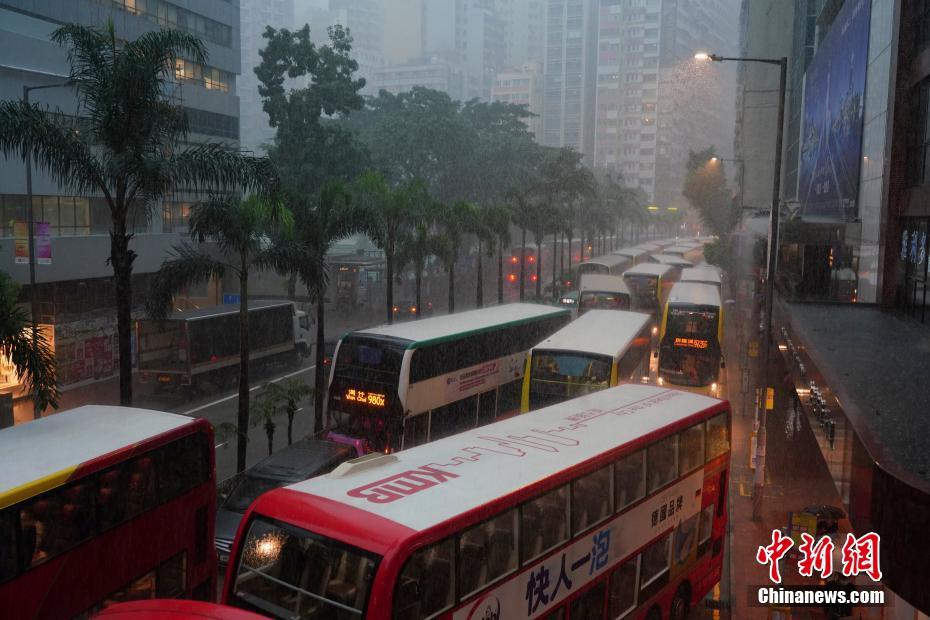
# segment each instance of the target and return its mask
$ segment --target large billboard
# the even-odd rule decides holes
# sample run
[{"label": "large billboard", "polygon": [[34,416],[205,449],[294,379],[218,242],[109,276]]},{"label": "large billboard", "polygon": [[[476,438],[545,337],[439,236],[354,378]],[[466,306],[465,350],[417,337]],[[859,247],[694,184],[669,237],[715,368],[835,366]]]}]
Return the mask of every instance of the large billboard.
[{"label": "large billboard", "polygon": [[857,219],[864,108],[871,0],[846,0],[833,22],[806,72],[798,194],[804,219],[848,221]]}]

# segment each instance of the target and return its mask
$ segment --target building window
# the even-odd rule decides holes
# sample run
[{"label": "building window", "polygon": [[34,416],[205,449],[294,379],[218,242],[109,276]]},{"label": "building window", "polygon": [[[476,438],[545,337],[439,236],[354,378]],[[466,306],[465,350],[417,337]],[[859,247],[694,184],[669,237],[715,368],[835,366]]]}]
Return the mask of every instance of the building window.
[{"label": "building window", "polygon": [[232,74],[223,70],[212,67],[200,65],[199,63],[184,59],[175,59],[175,77],[177,81],[195,83],[211,90],[218,90],[222,92],[229,92],[232,81]]},{"label": "building window", "polygon": [[102,4],[108,4],[134,15],[138,15],[155,22],[162,26],[185,31],[198,36],[208,41],[227,47],[232,47],[232,28],[228,25],[224,24],[170,3],[163,0],[97,0]]},{"label": "building window", "polygon": [[914,131],[911,134],[911,143],[908,154],[908,179],[911,185],[923,185],[930,180],[930,141],[930,78],[927,78],[915,87],[916,91],[910,99],[914,106],[912,113]]},{"label": "building window", "polygon": [[910,316],[922,322],[926,322],[928,318],[927,307],[928,299],[927,294],[928,272],[928,246],[930,227],[930,218],[903,218],[904,225],[898,245],[898,284],[897,305]]},{"label": "building window", "polygon": [[239,137],[239,120],[237,117],[191,108],[184,107],[188,117],[189,129],[192,133],[217,136],[237,140]]}]

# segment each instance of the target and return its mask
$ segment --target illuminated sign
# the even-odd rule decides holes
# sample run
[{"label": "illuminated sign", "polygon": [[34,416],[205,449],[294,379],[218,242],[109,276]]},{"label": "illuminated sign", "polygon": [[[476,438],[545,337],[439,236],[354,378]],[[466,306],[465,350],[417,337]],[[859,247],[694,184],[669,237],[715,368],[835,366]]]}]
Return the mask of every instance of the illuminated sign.
[{"label": "illuminated sign", "polygon": [[708,341],[699,339],[685,338],[676,337],[673,344],[677,347],[684,347],[702,349],[708,349]]},{"label": "illuminated sign", "polygon": [[386,395],[382,393],[372,392],[350,388],[345,391],[345,400],[358,403],[365,404],[376,407],[385,407],[386,403]]}]

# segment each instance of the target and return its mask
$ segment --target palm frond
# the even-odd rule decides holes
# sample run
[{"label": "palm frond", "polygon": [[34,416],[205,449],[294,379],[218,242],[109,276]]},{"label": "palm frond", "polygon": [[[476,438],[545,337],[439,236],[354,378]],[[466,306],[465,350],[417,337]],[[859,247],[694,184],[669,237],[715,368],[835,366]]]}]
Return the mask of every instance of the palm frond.
[{"label": "palm frond", "polygon": [[236,190],[253,191],[272,196],[277,195],[280,183],[276,172],[267,158],[258,158],[244,155],[218,143],[201,143],[190,147],[169,157],[167,162],[168,172],[175,185],[184,189],[206,191]]},{"label": "palm frond", "polygon": [[222,278],[229,266],[221,262],[189,245],[175,246],[168,259],[163,261],[160,268],[152,280],[146,305],[147,314],[153,319],[162,320],[168,316],[174,295],[191,285],[206,281],[212,278]]},{"label": "palm frond", "polygon": [[18,320],[22,328],[11,334],[5,334],[0,340],[0,353],[7,357],[20,375],[24,383],[30,387],[33,398],[39,410],[43,410],[47,407],[57,408],[60,395],[56,378],[56,360],[50,344],[40,329],[37,333],[34,347],[33,343],[31,329],[26,328],[26,321]]}]

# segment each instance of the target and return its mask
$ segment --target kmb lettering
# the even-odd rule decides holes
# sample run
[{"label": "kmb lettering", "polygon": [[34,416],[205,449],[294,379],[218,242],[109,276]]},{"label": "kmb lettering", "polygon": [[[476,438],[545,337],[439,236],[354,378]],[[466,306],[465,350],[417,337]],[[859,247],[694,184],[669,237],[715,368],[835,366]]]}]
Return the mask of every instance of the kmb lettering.
[{"label": "kmb lettering", "polygon": [[429,466],[425,466],[420,468],[404,472],[348,491],[349,496],[380,504],[389,503],[432,487],[460,476]]}]

